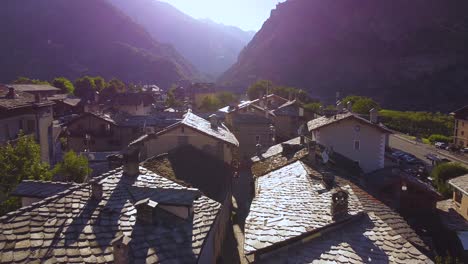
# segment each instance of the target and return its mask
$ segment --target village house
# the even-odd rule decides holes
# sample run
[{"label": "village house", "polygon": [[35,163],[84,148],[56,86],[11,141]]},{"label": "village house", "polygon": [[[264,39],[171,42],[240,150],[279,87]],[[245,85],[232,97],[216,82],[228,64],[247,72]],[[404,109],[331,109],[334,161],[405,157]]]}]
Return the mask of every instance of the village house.
[{"label": "village house", "polygon": [[452,250],[463,256],[465,262],[468,261],[468,174],[448,180],[448,184],[453,188],[453,195],[452,199],[443,200],[437,203],[438,214],[441,221],[442,227],[441,229],[444,234],[441,239],[444,239],[445,244]]},{"label": "village house", "polygon": [[146,116],[150,115],[153,109],[153,104],[155,103],[155,99],[151,93],[124,93],[115,95],[112,99],[112,106],[113,110],[118,112],[120,111],[132,116]]},{"label": "village house", "polygon": [[452,117],[453,115],[455,120],[454,131],[454,144],[462,148],[468,148],[468,105],[467,105],[451,113]]},{"label": "village house", "polygon": [[298,131],[301,126],[307,121],[313,118],[312,116],[306,116],[304,109],[296,100],[291,100],[293,101],[289,101],[275,109],[273,112],[275,115],[274,120],[276,128],[276,132],[277,140],[281,142],[298,136]]},{"label": "village house", "polygon": [[54,96],[55,94],[59,94],[61,91],[60,89],[46,84],[11,84],[7,86],[13,87],[17,92],[26,92],[34,95],[38,95],[43,98]]},{"label": "village house", "polygon": [[210,116],[210,121],[204,119],[196,115],[189,110],[181,121],[174,124],[156,133],[152,133],[145,135],[131,144],[134,145],[141,145],[142,149],[141,158],[144,159],[168,152],[178,146],[191,145],[203,151],[220,159],[229,164],[235,159],[239,143],[235,135],[223,124],[219,121],[216,115]]},{"label": "village house", "polygon": [[119,151],[126,147],[131,142],[146,133],[153,133],[161,130],[179,121],[178,115],[167,113],[162,113],[146,116],[132,116],[125,114],[107,114],[87,112],[73,119],[66,124],[66,130],[63,136],[67,138],[67,147],[77,152],[89,151],[87,152],[98,152]]},{"label": "village house", "polygon": [[71,115],[74,114],[79,114],[85,111],[81,99],[73,95],[69,94],[56,94],[54,95],[49,97],[46,99],[55,103],[53,107],[54,118],[58,118]]},{"label": "village house", "polygon": [[380,169],[384,168],[385,154],[385,149],[388,136],[392,132],[377,123],[377,112],[371,109],[371,121],[360,117],[350,112],[340,112],[326,115],[308,122],[307,126],[312,140],[318,144],[324,146],[330,152],[337,152],[354,161],[361,167],[364,173],[368,173]]},{"label": "village house", "polygon": [[52,155],[53,149],[51,144],[52,136],[52,126],[53,116],[52,109],[54,102],[43,100],[41,96],[23,92],[16,91],[14,87],[10,86],[0,85],[0,145],[16,139],[21,131],[27,135],[33,135],[39,144],[41,151],[41,160],[44,162],[49,162]]},{"label": "village house", "polygon": [[74,186],[59,193],[0,217],[0,263],[23,262],[99,263],[214,263],[221,258],[226,225],[230,215],[228,208],[204,195],[197,189],[185,187],[148,170],[138,165],[138,151],[130,150],[123,156],[123,167],[108,172],[85,183]]},{"label": "village house", "polygon": [[432,263],[428,256],[428,247],[404,219],[388,207],[373,197],[348,177],[332,166],[320,164],[316,150],[305,144],[300,137],[286,142],[273,146],[258,157],[253,158],[252,173],[254,180],[253,200],[245,224],[243,249],[246,261],[253,263],[314,263],[318,262],[381,263],[406,262]]}]

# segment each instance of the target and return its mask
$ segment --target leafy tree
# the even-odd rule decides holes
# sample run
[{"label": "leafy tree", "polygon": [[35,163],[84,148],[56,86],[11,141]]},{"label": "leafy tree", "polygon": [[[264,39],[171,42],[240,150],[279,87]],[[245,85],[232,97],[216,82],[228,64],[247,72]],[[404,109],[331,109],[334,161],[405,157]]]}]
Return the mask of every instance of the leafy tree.
[{"label": "leafy tree", "polygon": [[108,82],[107,86],[103,91],[102,89],[101,96],[105,99],[109,99],[115,96],[116,94],[121,93],[125,93],[127,90],[127,86],[123,82],[119,80],[114,78]]},{"label": "leafy tree", "polygon": [[451,191],[447,181],[451,179],[468,173],[468,169],[461,165],[457,163],[443,163],[436,166],[431,172],[431,176],[439,192],[447,198],[451,196]]},{"label": "leafy tree", "polygon": [[369,111],[374,108],[380,109],[380,105],[372,99],[367,97],[360,96],[356,96],[352,95],[353,96],[348,96],[342,99],[341,101],[345,104],[347,104],[347,102],[351,102],[352,104],[352,111],[359,114],[369,114]]},{"label": "leafy tree", "polygon": [[237,97],[234,93],[226,91],[222,91],[222,92],[217,93],[217,95],[216,95],[219,100],[221,105],[228,105],[232,103],[237,101]]},{"label": "leafy tree", "polygon": [[182,105],[184,104],[181,101],[177,100],[175,95],[175,91],[177,88],[178,87],[174,85],[168,90],[167,95],[167,97],[165,103],[167,107],[178,107]]},{"label": "leafy tree", "polygon": [[49,85],[50,83],[46,81],[42,81],[37,79],[32,79],[25,77],[21,77],[23,76],[19,77],[14,81],[12,82],[15,84],[37,84],[41,85],[42,84]]},{"label": "leafy tree", "polygon": [[85,100],[88,100],[92,98],[93,94],[96,90],[96,85],[93,78],[89,76],[85,76],[76,80],[75,81],[75,95]]},{"label": "leafy tree", "polygon": [[19,137],[14,145],[9,143],[6,145],[0,147],[0,201],[2,202],[0,205],[0,214],[16,209],[20,206],[18,199],[8,197],[20,182],[26,179],[33,180],[51,180],[52,174],[49,169],[49,164],[41,162],[40,153],[40,146],[37,144],[32,136],[24,136],[21,132]]},{"label": "leafy tree", "polygon": [[93,78],[94,83],[95,85],[95,89],[100,92],[100,91],[104,90],[107,86],[107,84],[104,78],[100,76],[97,76]]},{"label": "leafy tree", "polygon": [[250,86],[247,91],[247,94],[250,100],[254,100],[259,98],[261,95],[265,95],[267,90],[268,89],[272,89],[273,87],[273,85],[271,81],[265,80],[259,80]]},{"label": "leafy tree", "polygon": [[63,93],[66,93],[73,94],[75,89],[73,84],[71,81],[64,77],[57,77],[52,81],[52,85],[57,88],[60,88]]},{"label": "leafy tree", "polygon": [[223,105],[217,96],[212,95],[208,95],[203,98],[200,106],[199,109],[203,111],[208,112],[214,111],[218,109],[223,106]]},{"label": "leafy tree", "polygon": [[53,172],[61,177],[64,181],[69,182],[74,182],[81,183],[85,181],[88,175],[90,175],[92,171],[89,167],[88,161],[86,157],[77,154],[71,150],[66,152],[64,156],[63,161],[55,166]]},{"label": "leafy tree", "polygon": [[320,108],[323,105],[319,102],[315,102],[317,103],[310,103],[306,104],[303,106],[304,108],[305,109],[312,112],[317,113],[319,112]]}]

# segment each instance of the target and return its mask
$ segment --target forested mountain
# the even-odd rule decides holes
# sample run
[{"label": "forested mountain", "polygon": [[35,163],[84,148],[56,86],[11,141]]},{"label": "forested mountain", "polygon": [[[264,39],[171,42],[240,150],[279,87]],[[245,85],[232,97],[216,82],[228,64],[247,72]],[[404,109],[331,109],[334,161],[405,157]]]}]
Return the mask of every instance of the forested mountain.
[{"label": "forested mountain", "polygon": [[172,46],[156,42],[145,30],[116,8],[104,0],[84,0],[74,1],[52,0],[1,0],[0,6],[0,82],[8,82],[20,76],[49,80],[57,76],[63,76],[73,79],[83,75],[101,75],[106,78],[116,77],[128,82],[154,83],[167,87],[180,79],[193,78],[197,73],[194,67],[175,51]]},{"label": "forested mountain", "polygon": [[251,83],[259,79],[269,79],[278,84],[294,86],[308,90],[312,96],[331,100],[339,90],[342,95],[355,94],[371,96],[381,102],[383,106],[403,109],[451,111],[466,103],[468,96],[468,18],[468,2],[460,0],[449,1],[429,0],[394,0],[390,1],[362,0],[358,1],[290,0],[277,6],[263,26],[239,57],[238,62],[219,78],[219,82],[238,90],[243,90]]},{"label": "forested mountain", "polygon": [[236,61],[238,56],[241,51],[253,37],[254,32],[247,32],[235,27],[218,24],[208,20],[197,20],[185,14],[174,7],[167,3],[154,0],[139,0],[135,1],[121,0],[108,0],[113,4],[131,17],[138,23],[142,25],[154,38],[162,42],[171,44],[201,72],[206,74],[208,78],[213,78],[218,76],[230,67]]}]

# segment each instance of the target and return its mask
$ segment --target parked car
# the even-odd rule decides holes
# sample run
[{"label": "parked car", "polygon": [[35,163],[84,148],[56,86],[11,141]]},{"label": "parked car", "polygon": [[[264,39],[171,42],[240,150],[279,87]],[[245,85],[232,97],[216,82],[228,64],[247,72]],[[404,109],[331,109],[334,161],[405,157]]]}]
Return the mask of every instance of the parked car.
[{"label": "parked car", "polygon": [[448,144],[443,142],[435,142],[435,144],[434,144],[436,148],[442,149],[446,149],[448,146]]},{"label": "parked car", "polygon": [[461,152],[464,153],[468,153],[468,148],[465,148],[461,149]]}]

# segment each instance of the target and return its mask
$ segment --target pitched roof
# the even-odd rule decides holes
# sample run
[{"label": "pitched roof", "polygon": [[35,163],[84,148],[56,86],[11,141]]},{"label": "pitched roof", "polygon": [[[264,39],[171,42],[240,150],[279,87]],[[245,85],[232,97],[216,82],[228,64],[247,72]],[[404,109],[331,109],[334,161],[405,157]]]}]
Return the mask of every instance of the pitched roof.
[{"label": "pitched roof", "polygon": [[[204,196],[193,196],[194,190],[190,190],[174,182],[140,167],[141,174],[136,178],[122,176],[122,169],[111,171],[97,178],[103,186],[103,198],[97,202],[91,196],[91,184],[87,183],[69,189],[63,192],[8,214],[0,218],[0,262],[38,262],[113,263],[113,257],[111,241],[123,234],[131,238],[129,253],[129,262],[196,262],[210,230],[222,205]],[[136,218],[135,204],[142,199],[149,198],[159,201],[158,195],[163,195],[166,203],[180,198],[180,192],[184,193],[184,202],[193,199],[194,215],[190,220],[174,223],[168,219],[166,224],[152,225],[145,224]]]},{"label": "pitched roof", "polygon": [[8,85],[14,87],[16,91],[27,92],[39,92],[56,91],[60,91],[60,89],[46,84],[12,84]]},{"label": "pitched roof", "polygon": [[448,183],[455,188],[462,192],[466,195],[468,195],[468,174],[461,176],[449,180]]},{"label": "pitched roof", "polygon": [[45,198],[57,194],[77,185],[77,184],[73,183],[59,182],[54,182],[27,180],[23,180],[15,189],[10,195],[24,197]]},{"label": "pitched roof", "polygon": [[128,92],[130,93],[125,93],[117,94],[113,97],[112,101],[114,105],[114,106],[125,105],[127,106],[138,105],[142,103],[146,106],[152,104],[155,100],[151,94],[147,92],[146,93],[142,93],[142,92],[138,93]]},{"label": "pitched roof", "polygon": [[54,102],[46,101],[42,101],[41,103],[37,103],[36,104],[34,95],[27,93],[19,91],[15,91],[15,98],[5,98],[8,93],[8,87],[1,85],[0,86],[0,109],[9,110],[20,108],[36,106],[46,106],[54,104],[52,103]]},{"label": "pitched roof", "polygon": [[455,118],[459,119],[463,119],[468,120],[468,105],[465,106],[451,113],[452,116],[453,114]]},{"label": "pitched roof", "polygon": [[[248,254],[255,254],[255,260],[260,263],[311,263],[315,261],[344,262],[351,262],[356,263],[373,261],[380,262],[414,261],[431,263],[430,259],[415,247],[424,247],[424,243],[400,216],[356,185],[328,168],[320,167],[311,168],[302,162],[297,161],[257,178],[258,191],[251,205],[249,215],[246,221],[244,250]],[[349,211],[351,215],[359,215],[349,220],[337,223],[332,220],[330,214],[330,193],[322,183],[323,175],[332,173],[335,177],[335,187],[340,187],[349,192]],[[276,250],[287,246],[288,250]]]},{"label": "pitched roof", "polygon": [[56,94],[54,95],[47,98],[47,99],[51,101],[58,101],[71,106],[77,106],[81,101],[81,99],[80,98],[70,94]]},{"label": "pitched roof", "polygon": [[209,136],[236,146],[239,146],[239,142],[233,133],[224,125],[220,124],[215,128],[212,127],[210,122],[196,115],[189,111],[190,112],[186,113],[182,121],[158,133],[158,134],[162,134],[169,130],[170,130],[177,126],[181,125],[185,125],[191,128]]},{"label": "pitched roof", "polygon": [[293,100],[285,103],[274,110],[274,114],[278,116],[278,115],[287,116],[298,116],[300,115],[300,111],[299,110],[300,106],[297,101],[298,100]]},{"label": "pitched roof", "polygon": [[310,131],[311,131],[327,126],[346,119],[350,119],[352,118],[357,120],[363,123],[364,124],[371,126],[380,130],[385,133],[392,133],[391,131],[384,127],[373,123],[368,120],[349,112],[344,112],[346,113],[341,113],[331,116],[324,116],[312,120],[307,123],[308,129]]}]

